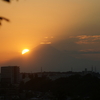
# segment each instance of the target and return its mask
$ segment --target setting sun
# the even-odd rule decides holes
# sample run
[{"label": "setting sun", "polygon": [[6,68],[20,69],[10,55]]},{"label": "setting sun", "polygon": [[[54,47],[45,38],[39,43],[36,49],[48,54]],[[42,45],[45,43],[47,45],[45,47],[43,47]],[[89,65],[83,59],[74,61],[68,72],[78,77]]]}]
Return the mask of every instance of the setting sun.
[{"label": "setting sun", "polygon": [[30,51],[28,50],[30,49],[24,49],[22,52],[22,54],[24,54]]}]

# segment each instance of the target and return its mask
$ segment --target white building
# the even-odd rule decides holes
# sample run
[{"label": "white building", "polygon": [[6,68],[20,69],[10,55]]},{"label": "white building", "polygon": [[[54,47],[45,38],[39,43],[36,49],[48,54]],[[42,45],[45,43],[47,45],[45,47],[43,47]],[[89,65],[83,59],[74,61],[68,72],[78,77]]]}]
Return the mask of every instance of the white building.
[{"label": "white building", "polygon": [[4,83],[14,84],[18,84],[20,80],[20,68],[17,66],[4,66],[2,67],[1,68],[1,82]]}]

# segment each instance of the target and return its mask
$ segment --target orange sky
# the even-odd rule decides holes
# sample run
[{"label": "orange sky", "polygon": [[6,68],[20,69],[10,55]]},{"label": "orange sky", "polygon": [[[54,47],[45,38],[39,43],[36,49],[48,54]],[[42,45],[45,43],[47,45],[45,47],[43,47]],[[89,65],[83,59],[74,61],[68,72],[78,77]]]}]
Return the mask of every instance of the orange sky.
[{"label": "orange sky", "polygon": [[[2,16],[6,17],[10,19],[10,23],[8,23],[4,21],[2,22],[2,26],[0,26],[0,62],[4,61],[9,59],[20,55],[22,50],[25,48],[27,48],[31,49],[38,45],[42,41],[46,38],[43,37],[49,37],[48,41],[50,41],[56,43],[57,41],[68,40],[69,35],[70,36],[77,35],[99,35],[99,31],[98,33],[95,33],[95,30],[99,29],[100,19],[100,1],[98,0],[20,0],[17,2],[14,0],[10,3],[11,4],[1,1],[0,2],[0,16]],[[59,48],[69,49],[75,49],[70,46],[69,48],[66,48],[66,44],[63,43]],[[87,32],[87,28],[89,30],[93,29],[90,27],[94,27],[94,33],[91,33],[91,31]],[[83,49],[82,46],[84,44],[81,44],[81,47],[78,43],[78,47],[81,49],[79,50]],[[51,36],[55,38],[52,39],[50,38]],[[88,47],[92,45],[89,45],[85,47]],[[95,28],[94,26],[96,25],[97,27]],[[91,47],[90,49],[93,48],[95,47]],[[72,39],[76,39],[75,37]],[[74,42],[77,43],[77,42],[78,41]],[[81,30],[83,29],[84,31]],[[90,48],[85,48],[88,49]]]}]

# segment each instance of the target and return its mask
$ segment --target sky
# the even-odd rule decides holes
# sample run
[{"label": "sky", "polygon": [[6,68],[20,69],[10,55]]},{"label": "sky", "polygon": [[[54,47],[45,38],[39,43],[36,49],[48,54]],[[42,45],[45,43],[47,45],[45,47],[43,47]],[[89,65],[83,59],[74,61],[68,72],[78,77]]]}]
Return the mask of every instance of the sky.
[{"label": "sky", "polygon": [[0,62],[3,62],[8,60],[14,57],[21,55],[21,51],[26,48],[31,50],[32,49],[41,43],[43,43],[46,41],[50,42],[54,47],[60,50],[65,51],[66,51],[72,55],[73,57],[80,58],[95,60],[100,60],[100,1],[98,0],[20,0],[17,2],[16,0],[12,0],[11,3],[7,3],[0,0],[0,16],[2,16],[7,18],[11,21],[9,23],[5,21],[2,21],[2,26],[0,26]]}]

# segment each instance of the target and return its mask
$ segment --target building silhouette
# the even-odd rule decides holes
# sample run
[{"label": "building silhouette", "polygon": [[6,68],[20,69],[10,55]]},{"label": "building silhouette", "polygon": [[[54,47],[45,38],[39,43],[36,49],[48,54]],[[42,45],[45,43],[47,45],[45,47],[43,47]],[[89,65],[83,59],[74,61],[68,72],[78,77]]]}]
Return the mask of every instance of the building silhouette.
[{"label": "building silhouette", "polygon": [[20,80],[20,68],[17,66],[4,66],[2,67],[1,68],[1,82],[3,83],[14,84],[18,84]]}]

